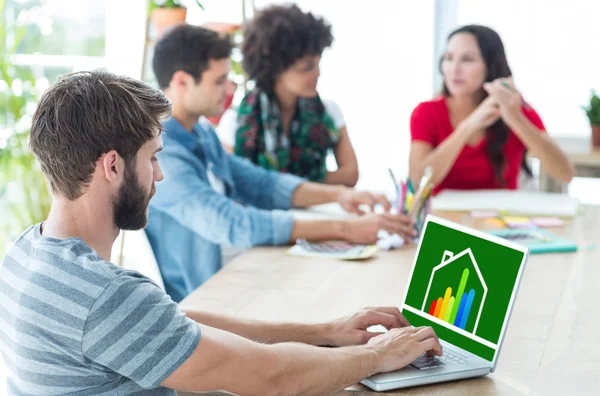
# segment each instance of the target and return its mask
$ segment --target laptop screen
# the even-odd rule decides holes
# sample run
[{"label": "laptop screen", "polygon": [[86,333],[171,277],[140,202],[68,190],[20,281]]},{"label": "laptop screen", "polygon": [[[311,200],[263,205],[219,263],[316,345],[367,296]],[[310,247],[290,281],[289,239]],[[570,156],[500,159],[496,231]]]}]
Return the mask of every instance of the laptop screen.
[{"label": "laptop screen", "polygon": [[430,216],[425,226],[402,310],[413,326],[432,326],[441,339],[492,362],[499,347],[508,319],[527,254],[527,249],[484,233],[473,230]]}]

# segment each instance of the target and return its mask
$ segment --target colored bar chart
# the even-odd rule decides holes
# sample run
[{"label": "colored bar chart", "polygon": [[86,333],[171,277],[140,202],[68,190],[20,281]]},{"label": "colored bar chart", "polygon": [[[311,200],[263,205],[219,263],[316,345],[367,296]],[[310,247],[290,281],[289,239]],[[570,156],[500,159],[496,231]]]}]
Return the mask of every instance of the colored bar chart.
[{"label": "colored bar chart", "polygon": [[452,295],[453,287],[447,287],[443,297],[432,300],[428,313],[437,318],[465,330],[471,312],[476,293],[474,289],[465,292],[466,285],[469,277],[470,272],[468,268],[464,268],[456,291],[456,295]]}]

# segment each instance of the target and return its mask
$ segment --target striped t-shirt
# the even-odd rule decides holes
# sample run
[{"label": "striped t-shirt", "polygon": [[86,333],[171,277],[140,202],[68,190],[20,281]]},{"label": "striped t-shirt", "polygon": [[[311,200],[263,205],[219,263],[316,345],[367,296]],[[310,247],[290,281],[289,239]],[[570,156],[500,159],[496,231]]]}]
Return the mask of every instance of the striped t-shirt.
[{"label": "striped t-shirt", "polygon": [[8,372],[8,395],[176,395],[174,391],[158,385],[192,354],[200,339],[199,325],[187,317],[165,293],[149,279],[134,271],[123,269],[103,260],[81,238],[55,239],[42,236],[39,224],[28,229],[10,248],[0,267],[0,347]]}]

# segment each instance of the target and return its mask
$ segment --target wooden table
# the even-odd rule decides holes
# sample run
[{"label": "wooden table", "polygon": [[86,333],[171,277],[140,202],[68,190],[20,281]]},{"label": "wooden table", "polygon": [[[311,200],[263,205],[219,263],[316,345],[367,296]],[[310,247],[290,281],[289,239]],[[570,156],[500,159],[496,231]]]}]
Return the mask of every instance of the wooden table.
[{"label": "wooden table", "polygon": [[[600,148],[591,146],[591,137],[580,138],[576,137],[558,137],[554,138],[574,165],[576,170],[576,177],[583,177],[600,178]],[[541,191],[554,192],[566,192],[567,185],[557,182],[541,169],[540,172],[540,183],[539,187]]]},{"label": "wooden table", "polygon": [[[575,253],[536,255],[530,256],[496,370],[492,375],[479,378],[393,391],[389,394],[401,395],[600,395],[600,303],[600,250],[588,245],[600,241],[600,207],[585,207],[584,214],[555,232],[569,237],[587,248]],[[204,310],[243,317],[274,321],[318,322],[333,319],[368,306],[400,306],[416,248],[410,246],[397,251],[378,253],[376,258],[363,262],[349,262],[295,258],[286,256],[284,248],[255,248],[239,257],[184,300],[183,304],[190,304]],[[356,385],[336,395],[356,396],[377,394],[360,385]],[[444,217],[470,226],[486,228],[463,213]]]}]

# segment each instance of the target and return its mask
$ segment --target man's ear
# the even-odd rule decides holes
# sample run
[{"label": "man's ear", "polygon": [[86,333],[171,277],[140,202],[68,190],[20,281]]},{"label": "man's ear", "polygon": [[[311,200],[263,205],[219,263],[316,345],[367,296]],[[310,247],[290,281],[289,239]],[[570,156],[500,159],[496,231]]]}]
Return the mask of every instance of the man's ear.
[{"label": "man's ear", "polygon": [[103,173],[107,181],[112,182],[116,182],[123,177],[125,166],[123,158],[114,150],[111,150],[103,155],[98,161],[98,165],[102,167]]},{"label": "man's ear", "polygon": [[192,83],[193,79],[191,75],[181,70],[177,70],[173,75],[170,85],[171,88],[176,88],[174,89],[180,90],[188,87],[190,83]]}]

